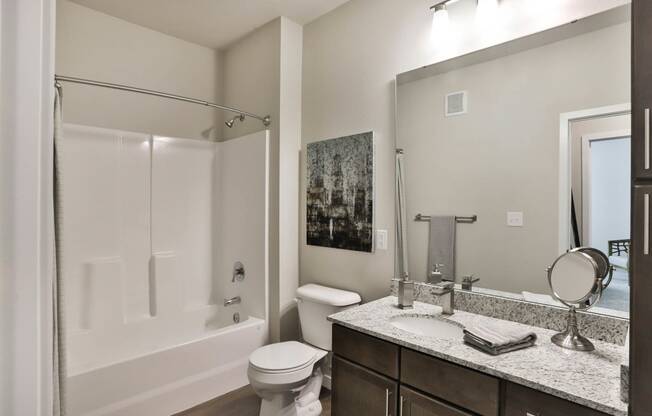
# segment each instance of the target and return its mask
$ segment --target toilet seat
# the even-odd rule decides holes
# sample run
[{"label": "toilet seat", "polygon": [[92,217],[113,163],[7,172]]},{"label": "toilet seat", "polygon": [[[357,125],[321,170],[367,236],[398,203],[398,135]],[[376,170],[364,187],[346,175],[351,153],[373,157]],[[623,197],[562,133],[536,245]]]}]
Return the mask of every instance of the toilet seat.
[{"label": "toilet seat", "polygon": [[318,350],[307,345],[294,341],[285,342],[272,344],[259,348],[251,354],[249,361],[250,366],[258,372],[270,374],[289,373],[301,370],[313,364],[318,358]]},{"label": "toilet seat", "polygon": [[257,391],[261,389],[273,391],[293,390],[303,387],[313,373],[315,364],[327,355],[327,351],[294,341],[285,342],[272,344],[259,348],[251,354],[249,361],[248,376],[251,384]]}]

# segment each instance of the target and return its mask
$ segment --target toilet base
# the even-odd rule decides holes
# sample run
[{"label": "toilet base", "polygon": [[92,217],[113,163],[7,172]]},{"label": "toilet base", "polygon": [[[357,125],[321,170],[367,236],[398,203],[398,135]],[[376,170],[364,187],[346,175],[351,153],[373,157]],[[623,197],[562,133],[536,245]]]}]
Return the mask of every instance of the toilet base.
[{"label": "toilet base", "polygon": [[292,391],[276,394],[271,397],[262,399],[261,402],[260,416],[319,416],[322,412],[322,407],[319,399],[319,395],[321,390],[323,375],[319,367],[313,374],[307,384],[299,391]]}]

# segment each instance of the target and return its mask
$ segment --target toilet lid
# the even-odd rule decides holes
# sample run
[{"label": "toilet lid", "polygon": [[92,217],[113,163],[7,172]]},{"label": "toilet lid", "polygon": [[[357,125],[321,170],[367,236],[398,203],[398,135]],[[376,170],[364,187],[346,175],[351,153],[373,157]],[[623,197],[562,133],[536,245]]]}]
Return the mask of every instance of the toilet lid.
[{"label": "toilet lid", "polygon": [[276,343],[261,347],[254,351],[251,355],[249,361],[251,365],[263,371],[270,372],[287,371],[299,368],[304,367],[312,362],[316,354],[316,350],[310,346],[294,341]]}]

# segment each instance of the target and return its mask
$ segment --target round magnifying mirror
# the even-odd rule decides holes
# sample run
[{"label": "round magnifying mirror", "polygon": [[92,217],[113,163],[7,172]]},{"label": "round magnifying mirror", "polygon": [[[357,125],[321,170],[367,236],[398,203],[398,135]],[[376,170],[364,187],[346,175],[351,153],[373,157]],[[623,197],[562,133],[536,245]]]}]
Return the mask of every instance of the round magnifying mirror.
[{"label": "round magnifying mirror", "polygon": [[551,341],[561,347],[581,351],[594,351],[594,345],[586,338],[581,335],[577,324],[576,310],[586,310],[598,302],[605,287],[604,280],[612,271],[608,258],[600,250],[589,248],[576,248],[560,256],[548,270],[548,281],[554,297],[570,308],[566,330],[553,336]]},{"label": "round magnifying mirror", "polygon": [[582,308],[580,305],[592,296],[600,285],[600,271],[597,263],[591,256],[585,253],[577,251],[571,251],[559,257],[553,264],[548,273],[550,287],[555,297],[570,307]]}]

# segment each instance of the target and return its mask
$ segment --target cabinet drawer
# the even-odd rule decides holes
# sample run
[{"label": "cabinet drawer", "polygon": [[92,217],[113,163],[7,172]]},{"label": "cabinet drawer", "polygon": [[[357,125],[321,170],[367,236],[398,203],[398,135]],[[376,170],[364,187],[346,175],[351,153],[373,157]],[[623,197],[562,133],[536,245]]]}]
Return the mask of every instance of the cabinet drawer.
[{"label": "cabinet drawer", "polygon": [[453,404],[483,416],[497,416],[499,411],[499,380],[493,377],[420,353],[404,348],[401,354],[401,382]]},{"label": "cabinet drawer", "polygon": [[506,382],[505,405],[505,409],[504,416],[567,416],[571,415],[576,416],[606,416],[606,414],[567,401],[535,390],[512,383]]},{"label": "cabinet drawer", "polygon": [[398,379],[399,351],[398,346],[371,336],[337,325],[333,325],[333,352],[338,355],[394,379]]},{"label": "cabinet drawer", "polygon": [[401,385],[400,391],[399,416],[473,416],[469,413],[415,391]]}]

